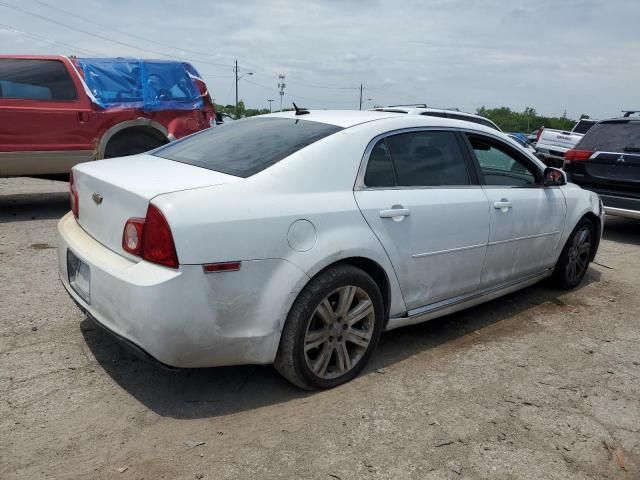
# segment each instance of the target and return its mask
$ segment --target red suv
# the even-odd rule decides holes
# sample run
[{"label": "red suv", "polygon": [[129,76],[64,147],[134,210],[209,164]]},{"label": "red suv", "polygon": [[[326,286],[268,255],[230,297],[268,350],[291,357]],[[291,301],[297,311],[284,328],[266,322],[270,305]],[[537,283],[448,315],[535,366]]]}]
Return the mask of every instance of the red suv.
[{"label": "red suv", "polygon": [[211,126],[215,125],[215,109],[206,86],[193,66],[185,62],[123,58],[102,58],[86,59],[58,56],[14,56],[0,55],[0,176],[30,176],[67,174],[74,164],[86,161],[140,153]]}]

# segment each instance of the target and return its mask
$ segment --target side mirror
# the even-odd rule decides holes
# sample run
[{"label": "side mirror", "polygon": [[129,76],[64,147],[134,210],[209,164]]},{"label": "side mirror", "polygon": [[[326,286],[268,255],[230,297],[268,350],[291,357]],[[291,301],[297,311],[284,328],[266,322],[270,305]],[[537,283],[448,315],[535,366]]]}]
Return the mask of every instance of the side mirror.
[{"label": "side mirror", "polygon": [[547,167],[544,171],[544,181],[543,179],[544,186],[559,186],[567,184],[567,178],[566,173],[562,170],[555,168],[551,167]]}]

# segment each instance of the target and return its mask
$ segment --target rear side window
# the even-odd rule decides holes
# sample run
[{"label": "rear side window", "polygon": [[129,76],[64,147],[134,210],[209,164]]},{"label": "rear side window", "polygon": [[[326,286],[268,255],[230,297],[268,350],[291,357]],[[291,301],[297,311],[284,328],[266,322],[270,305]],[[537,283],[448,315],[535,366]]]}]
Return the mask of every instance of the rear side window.
[{"label": "rear side window", "polygon": [[75,87],[65,65],[59,60],[6,59],[0,59],[0,98],[9,99],[67,101],[77,99]]},{"label": "rear side window", "polygon": [[387,137],[379,141],[372,151],[365,175],[365,186],[370,187],[386,187],[391,186],[391,181],[395,179],[395,186],[417,187],[424,186],[449,186],[470,185],[470,179],[466,164],[459,144],[453,132],[436,132],[426,131],[400,134]]},{"label": "rear side window", "polygon": [[446,118],[446,114],[443,112],[425,112],[420,115],[426,116],[444,118]]},{"label": "rear side window", "polygon": [[184,139],[173,143],[154,151],[152,155],[240,177],[246,178],[266,169],[292,154],[313,143],[341,130],[338,126],[305,120],[282,118],[250,118],[232,122],[217,128],[208,129]]},{"label": "rear side window", "polygon": [[581,120],[573,127],[573,132],[581,134],[585,134],[595,123],[594,121],[590,120]]},{"label": "rear side window", "polygon": [[392,187],[396,185],[395,174],[391,159],[385,141],[381,140],[375,145],[371,152],[368,163],[364,181],[366,186],[373,187]]},{"label": "rear side window", "polygon": [[588,131],[575,148],[583,150],[600,151],[625,152],[636,152],[640,150],[640,120],[621,120],[619,121],[603,122],[595,125]]}]

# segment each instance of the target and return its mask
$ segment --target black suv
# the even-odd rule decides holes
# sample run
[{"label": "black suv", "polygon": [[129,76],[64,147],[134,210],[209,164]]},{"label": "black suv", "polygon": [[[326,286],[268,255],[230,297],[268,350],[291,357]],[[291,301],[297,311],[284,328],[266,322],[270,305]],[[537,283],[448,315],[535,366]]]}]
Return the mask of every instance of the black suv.
[{"label": "black suv", "polygon": [[622,118],[600,121],[587,132],[574,149],[565,153],[565,169],[570,180],[584,188],[595,192],[600,196],[607,214],[631,218],[640,219],[640,117],[634,115],[637,111],[627,111]]}]

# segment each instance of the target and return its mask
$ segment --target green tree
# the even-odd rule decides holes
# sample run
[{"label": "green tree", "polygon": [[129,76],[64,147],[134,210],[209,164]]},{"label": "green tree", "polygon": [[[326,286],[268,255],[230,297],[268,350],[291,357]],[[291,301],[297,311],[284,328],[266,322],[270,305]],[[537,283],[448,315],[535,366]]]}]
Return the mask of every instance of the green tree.
[{"label": "green tree", "polygon": [[575,124],[575,120],[565,117],[547,117],[539,115],[533,107],[527,107],[521,112],[514,111],[507,107],[487,108],[483,106],[477,109],[477,114],[484,117],[488,118],[498,125],[503,130],[509,132],[524,132],[528,133],[541,127],[565,130],[571,128]]}]

